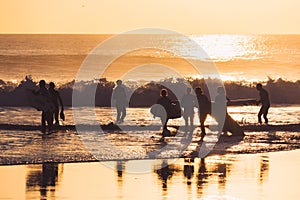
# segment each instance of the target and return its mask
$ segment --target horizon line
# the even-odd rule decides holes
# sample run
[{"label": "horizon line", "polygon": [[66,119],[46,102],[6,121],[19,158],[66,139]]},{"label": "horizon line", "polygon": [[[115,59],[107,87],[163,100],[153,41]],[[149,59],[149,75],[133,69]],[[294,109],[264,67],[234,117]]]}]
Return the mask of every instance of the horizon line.
[{"label": "horizon line", "polygon": [[[98,33],[90,32],[92,33],[81,32],[83,33],[77,32],[69,32],[71,33],[63,32],[48,32],[50,33],[42,32],[26,32],[22,33],[18,32],[13,32],[1,33],[0,31],[0,35],[116,35],[124,33],[128,34],[125,30],[124,32],[114,33],[102,32],[104,33]],[[300,35],[300,33],[182,33],[180,34],[193,35]],[[157,34],[155,33],[150,33],[153,34]],[[162,33],[157,33],[160,34],[164,34]]]}]

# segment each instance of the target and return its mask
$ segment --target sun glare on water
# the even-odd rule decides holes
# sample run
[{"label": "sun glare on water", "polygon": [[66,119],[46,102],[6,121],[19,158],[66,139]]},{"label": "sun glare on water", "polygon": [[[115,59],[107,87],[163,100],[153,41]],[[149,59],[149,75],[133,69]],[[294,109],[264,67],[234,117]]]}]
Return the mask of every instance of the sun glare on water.
[{"label": "sun glare on water", "polygon": [[224,62],[236,59],[246,59],[244,60],[252,59],[256,59],[259,52],[257,48],[256,41],[256,36],[252,35],[204,35],[200,36],[192,35],[191,38],[199,44],[206,52],[211,60],[219,62]]}]

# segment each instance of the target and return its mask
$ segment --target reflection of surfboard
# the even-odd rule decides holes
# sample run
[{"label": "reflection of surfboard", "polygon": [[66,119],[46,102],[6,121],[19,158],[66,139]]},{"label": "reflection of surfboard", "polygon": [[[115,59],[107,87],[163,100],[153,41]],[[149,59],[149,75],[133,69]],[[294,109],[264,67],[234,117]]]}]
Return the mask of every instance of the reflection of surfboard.
[{"label": "reflection of surfboard", "polygon": [[170,111],[168,112],[170,113],[166,113],[166,111],[163,106],[162,106],[159,104],[155,104],[151,106],[150,111],[154,116],[159,117],[165,117],[167,114],[169,119],[173,119],[180,118],[181,116],[181,110],[180,105],[178,101],[173,101],[175,102],[172,102]]},{"label": "reflection of surfboard", "polygon": [[28,91],[27,98],[28,96],[29,105],[34,108],[40,111],[50,112],[54,111],[55,107],[53,103],[50,98],[44,95],[39,94],[35,94],[31,91]]},{"label": "reflection of surfboard", "polygon": [[251,105],[256,105],[257,103],[258,102],[254,99],[237,99],[235,100],[231,100],[228,102],[227,103],[228,106],[236,106]]}]

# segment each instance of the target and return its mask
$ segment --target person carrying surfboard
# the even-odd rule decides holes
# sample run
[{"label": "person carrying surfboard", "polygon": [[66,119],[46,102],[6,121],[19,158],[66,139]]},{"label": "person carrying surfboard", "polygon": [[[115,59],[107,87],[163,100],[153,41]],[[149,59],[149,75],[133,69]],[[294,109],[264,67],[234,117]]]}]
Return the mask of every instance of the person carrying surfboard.
[{"label": "person carrying surfboard", "polygon": [[46,84],[45,80],[40,80],[39,83],[39,90],[37,91],[33,91],[33,92],[37,97],[35,98],[38,98],[38,96],[41,103],[39,110],[43,111],[42,112],[41,121],[41,131],[42,133],[46,133],[46,122],[48,126],[48,130],[50,131],[52,130],[53,122],[53,104],[51,100],[50,94],[47,88],[46,89]]},{"label": "person carrying surfboard", "polygon": [[[214,108],[215,110],[213,118],[215,118],[218,123],[218,127],[219,131],[220,134],[229,136],[232,135],[242,137],[244,136],[244,132],[237,122],[228,114],[227,109],[227,103],[231,101],[230,100],[226,95],[225,88],[221,86],[217,88],[217,92],[218,94],[215,98],[214,104]],[[232,134],[228,134],[229,131]]]},{"label": "person carrying surfboard", "polygon": [[267,117],[268,111],[270,107],[270,102],[268,92],[263,88],[261,83],[258,83],[256,86],[256,88],[259,92],[260,99],[256,102],[259,104],[260,102],[262,105],[259,111],[258,116],[258,121],[261,125],[262,124],[262,120],[261,118],[262,114],[264,118],[266,124],[268,124],[268,119]]},{"label": "person carrying surfboard", "polygon": [[56,89],[55,91],[55,84],[52,82],[50,82],[49,85],[49,92],[54,105],[54,110],[53,114],[54,114],[55,125],[59,125],[59,105],[61,106],[60,117],[63,120],[65,120],[64,114],[63,110],[64,111],[63,101],[62,100],[60,94]]},{"label": "person carrying surfboard", "polygon": [[167,127],[167,125],[171,111],[172,107],[172,101],[167,97],[168,95],[168,93],[166,89],[162,89],[160,93],[160,97],[161,96],[157,101],[157,104],[161,105],[165,110],[165,112],[160,116],[162,125],[163,126],[163,130],[168,130]]},{"label": "person carrying surfboard", "polygon": [[198,107],[198,111],[199,119],[201,130],[201,135],[202,139],[204,137],[206,133],[205,130],[205,126],[204,124],[206,119],[209,113],[210,115],[211,113],[211,103],[208,99],[206,95],[205,95],[200,87],[196,87],[195,89],[195,93],[198,101],[196,105]]}]

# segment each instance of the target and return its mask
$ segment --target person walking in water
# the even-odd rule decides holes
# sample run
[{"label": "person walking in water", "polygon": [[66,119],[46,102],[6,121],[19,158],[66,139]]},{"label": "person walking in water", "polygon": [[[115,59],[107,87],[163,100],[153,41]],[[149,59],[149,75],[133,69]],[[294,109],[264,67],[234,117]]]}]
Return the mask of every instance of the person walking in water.
[{"label": "person walking in water", "polygon": [[56,90],[55,89],[55,84],[52,82],[50,82],[49,85],[49,92],[54,105],[54,110],[53,112],[56,126],[57,125],[59,125],[59,104],[61,107],[60,117],[64,120],[64,115],[63,113],[64,109],[63,102],[61,98],[60,93]]},{"label": "person walking in water", "polygon": [[186,90],[186,94],[183,97],[181,103],[182,108],[183,106],[183,117],[185,121],[185,126],[188,127],[190,120],[190,126],[193,126],[194,124],[194,108],[196,105],[196,98],[195,96],[191,94],[191,88],[187,88]]},{"label": "person walking in water", "polygon": [[217,88],[217,95],[214,102],[216,113],[215,111],[215,116],[213,116],[216,120],[218,123],[219,133],[223,133],[222,132],[226,133],[228,128],[227,126],[229,118],[229,116],[227,110],[227,102],[231,100],[226,96],[225,88],[221,86]]},{"label": "person walking in water", "polygon": [[203,138],[204,137],[206,133],[205,130],[205,126],[204,124],[207,117],[211,112],[211,103],[208,99],[206,95],[205,95],[200,87],[196,87],[198,88],[195,88],[195,92],[198,103],[197,102],[199,120],[201,129],[201,138]]},{"label": "person walking in water", "polygon": [[117,109],[117,112],[116,123],[120,123],[124,122],[124,120],[126,116],[126,108],[128,104],[126,94],[125,89],[123,85],[121,80],[118,80],[116,81],[117,85],[113,92],[112,97],[114,102]]},{"label": "person walking in water", "polygon": [[263,85],[259,83],[256,85],[256,89],[260,92],[259,93],[260,98],[257,103],[261,103],[262,105],[259,111],[258,116],[258,121],[261,125],[262,124],[262,120],[261,118],[262,114],[264,118],[266,124],[268,124],[268,119],[267,117],[268,111],[270,107],[270,102],[268,92],[261,86]]},{"label": "person walking in water", "polygon": [[50,131],[52,130],[53,120],[53,104],[51,100],[50,94],[47,88],[46,89],[46,84],[45,80],[40,80],[39,85],[39,90],[33,93],[39,96],[40,94],[43,99],[43,101],[44,105],[42,110],[41,123],[41,131],[42,133],[46,133],[46,121],[48,125],[48,131]]},{"label": "person walking in water", "polygon": [[170,113],[172,108],[171,107],[172,102],[171,101],[167,96],[168,96],[168,93],[166,89],[162,89],[160,93],[160,97],[161,96],[157,101],[157,104],[161,105],[164,108],[165,112],[163,112],[161,116],[160,115],[161,121],[163,128],[164,131],[168,130],[167,127],[167,125],[169,118]]}]

